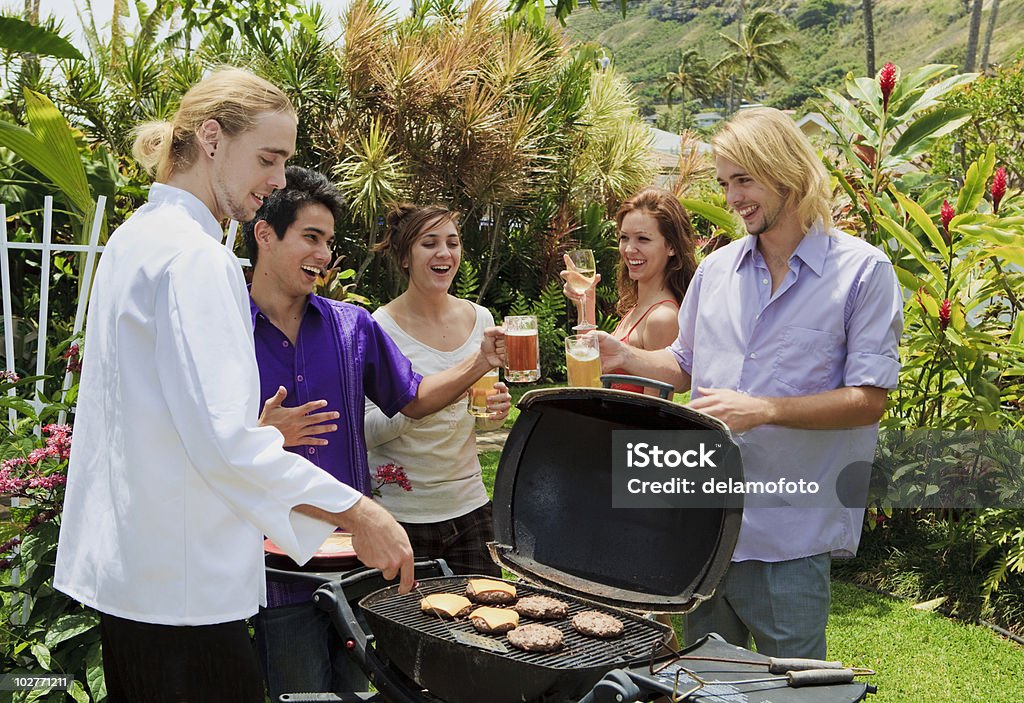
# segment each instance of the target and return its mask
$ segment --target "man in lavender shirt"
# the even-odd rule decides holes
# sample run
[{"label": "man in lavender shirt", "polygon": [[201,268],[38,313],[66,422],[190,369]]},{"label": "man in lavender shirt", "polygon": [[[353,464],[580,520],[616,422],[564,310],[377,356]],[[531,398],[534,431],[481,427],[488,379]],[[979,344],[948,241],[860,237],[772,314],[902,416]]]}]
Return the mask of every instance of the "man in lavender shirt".
[{"label": "man in lavender shirt", "polygon": [[862,484],[866,491],[866,463],[872,460],[888,390],[896,387],[899,368],[897,347],[902,328],[902,298],[891,261],[874,246],[831,227],[831,195],[826,171],[811,145],[789,117],[774,109],[751,109],[734,116],[712,139],[718,179],[730,206],[743,220],[749,235],[706,257],[697,269],[679,312],[679,337],[669,349],[647,352],[621,344],[601,332],[602,364],[673,383],[678,390],[692,389],[692,407],[722,420],[738,439],[746,481],[815,481],[821,486],[820,495],[790,496],[751,507],[749,497],[731,566],[713,598],[686,618],[689,643],[713,630],[739,646],[749,646],[751,636],[760,652],[770,656],[822,658],[826,654],[825,629],[830,603],[830,559],[855,555],[864,509],[825,502],[821,496],[836,495],[838,482]]},{"label": "man in lavender shirt", "polygon": [[[399,412],[417,420],[452,403],[489,369],[503,364],[503,342],[499,327],[487,329],[479,353],[445,372],[423,377],[413,371],[410,362],[364,309],[311,294],[315,280],[330,264],[336,217],[341,207],[340,193],[322,174],[295,166],[286,169],[287,186],[269,195],[253,220],[244,226],[243,235],[254,270],[249,295],[264,411],[259,422],[277,427],[285,437],[285,447],[303,456],[343,482],[370,496],[371,489],[363,427],[364,396],[369,398],[390,417]],[[273,702],[283,693],[314,691],[339,693],[366,689],[366,677],[352,664],[327,615],[312,605],[312,586],[268,582],[268,605],[256,618],[257,647]],[[510,399],[507,394],[497,394],[492,407],[508,406]]]}]

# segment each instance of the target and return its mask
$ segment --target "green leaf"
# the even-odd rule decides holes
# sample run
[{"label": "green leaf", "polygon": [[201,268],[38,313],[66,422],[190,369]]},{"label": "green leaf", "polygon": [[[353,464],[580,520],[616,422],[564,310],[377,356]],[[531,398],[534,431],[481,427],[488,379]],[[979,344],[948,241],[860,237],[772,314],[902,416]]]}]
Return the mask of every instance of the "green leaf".
[{"label": "green leaf", "polygon": [[924,115],[912,123],[907,128],[896,141],[890,152],[890,158],[905,158],[911,154],[913,148],[918,147],[923,140],[938,137],[953,131],[969,119],[971,115],[970,111],[965,109],[949,107],[941,107]]},{"label": "green leaf", "polygon": [[862,76],[856,78],[852,81],[846,81],[847,90],[851,96],[861,101],[864,107],[869,110],[877,117],[881,118],[882,112],[882,96],[880,87],[876,79]]},{"label": "green leaf", "polygon": [[943,237],[929,215],[924,210],[921,206],[899,191],[894,187],[890,186],[890,191],[896,198],[903,208],[926,235],[943,260],[948,259],[949,255],[947,246]]},{"label": "green leaf", "polygon": [[41,643],[36,642],[31,645],[30,651],[42,668],[47,671],[51,671],[51,654],[48,647]]},{"label": "green leaf", "polygon": [[684,198],[679,201],[688,210],[699,215],[713,224],[726,230],[731,233],[735,233],[738,229],[736,220],[731,211],[699,200]]},{"label": "green leaf", "polygon": [[94,206],[83,163],[67,122],[49,99],[42,95],[25,89],[26,110],[31,131],[10,123],[0,121],[0,146],[8,148],[17,156],[38,170],[67,196],[80,218],[85,220]]},{"label": "green leaf", "polygon": [[[963,235],[986,242],[1001,245],[1024,245],[1024,233],[1017,229],[1011,229],[1004,226],[998,227],[986,224],[978,224],[974,225],[961,225],[957,230]],[[1004,225],[1003,221],[998,224]]]},{"label": "green leaf", "polygon": [[936,282],[945,280],[945,276],[937,265],[928,258],[919,242],[915,236],[895,221],[884,215],[879,215],[877,221],[887,231],[926,269]]},{"label": "green leaf", "polygon": [[898,279],[903,287],[911,291],[917,291],[923,288],[929,288],[925,281],[904,268],[899,266],[895,266],[895,271]]},{"label": "green leaf", "polygon": [[75,679],[72,684],[69,690],[69,694],[76,703],[90,703],[90,698],[83,685],[79,680]]},{"label": "green leaf", "polygon": [[86,632],[95,627],[99,627],[99,619],[96,614],[89,612],[81,612],[63,615],[56,619],[47,632],[45,638],[46,645],[51,648],[71,638]]},{"label": "green leaf", "polygon": [[1024,247],[1020,246],[1006,246],[1002,247],[996,247],[987,251],[987,255],[996,258],[1003,259],[1019,266],[1024,266]]},{"label": "green leaf", "polygon": [[1018,314],[1015,320],[1013,329],[1010,337],[1009,342],[1012,345],[1020,344],[1024,338],[1024,314]]},{"label": "green leaf", "polygon": [[[835,91],[830,89],[819,89],[819,93],[831,102],[836,108],[842,117],[844,117],[854,132],[866,136],[872,135],[875,130],[868,126],[863,117],[856,107],[845,98]],[[827,111],[821,110],[822,114],[828,118]],[[839,134],[843,133],[840,129]]]},{"label": "green leaf", "polygon": [[60,35],[47,29],[13,17],[0,17],[0,48],[13,52],[34,54],[38,56],[48,56],[78,60],[84,60],[83,55],[73,45]]},{"label": "green leaf", "polygon": [[86,683],[90,692],[95,700],[101,700],[107,696],[102,661],[102,651],[99,641],[90,645],[85,661],[86,669]]},{"label": "green leaf", "polygon": [[967,213],[975,211],[979,203],[983,200],[986,185],[995,167],[996,155],[994,142],[989,147],[984,157],[971,164],[966,175],[964,184],[960,191],[956,208],[956,213]]}]

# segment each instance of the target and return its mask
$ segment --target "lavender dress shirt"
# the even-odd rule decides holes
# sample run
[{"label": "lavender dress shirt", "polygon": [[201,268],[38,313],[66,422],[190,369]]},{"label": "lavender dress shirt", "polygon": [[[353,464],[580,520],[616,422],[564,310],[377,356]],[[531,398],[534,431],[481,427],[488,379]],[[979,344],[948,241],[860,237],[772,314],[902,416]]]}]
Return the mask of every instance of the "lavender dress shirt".
[{"label": "lavender dress shirt", "polygon": [[[902,329],[902,297],[893,266],[881,251],[860,239],[836,230],[827,231],[819,224],[809,230],[789,260],[789,271],[773,295],[769,270],[757,247],[757,237],[747,236],[710,255],[699,266],[679,311],[679,339],[670,347],[682,369],[692,376],[693,397],[699,397],[698,387],[729,389],[756,396],[775,397],[811,395],[842,387],[869,386],[891,389],[897,385],[899,367],[897,348]],[[822,487],[818,496],[797,495],[774,496],[768,506],[745,509],[733,560],[783,561],[828,552],[835,556],[853,556],[859,543],[863,508],[844,508],[837,500],[827,505],[822,496],[834,495],[839,472],[854,462],[872,461],[878,434],[877,425],[837,430],[803,430],[764,424],[738,436],[746,481],[797,480],[816,481]]]}]

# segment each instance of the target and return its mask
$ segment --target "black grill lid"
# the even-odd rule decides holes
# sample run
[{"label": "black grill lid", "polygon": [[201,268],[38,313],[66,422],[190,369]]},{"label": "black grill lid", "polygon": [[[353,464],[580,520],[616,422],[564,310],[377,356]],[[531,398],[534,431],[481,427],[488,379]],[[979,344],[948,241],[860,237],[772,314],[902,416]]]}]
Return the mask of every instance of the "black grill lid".
[{"label": "black grill lid", "polygon": [[707,430],[719,433],[723,447],[737,448],[722,422],[676,403],[626,391],[599,389],[561,388],[529,391],[517,405],[521,411],[507,439],[499,462],[494,489],[495,542],[491,546],[492,555],[501,566],[531,581],[615,607],[656,612],[686,612],[711,595],[728,566],[738,537],[742,513],[734,495],[726,506],[703,508],[616,509],[612,507],[612,431],[617,430]]}]

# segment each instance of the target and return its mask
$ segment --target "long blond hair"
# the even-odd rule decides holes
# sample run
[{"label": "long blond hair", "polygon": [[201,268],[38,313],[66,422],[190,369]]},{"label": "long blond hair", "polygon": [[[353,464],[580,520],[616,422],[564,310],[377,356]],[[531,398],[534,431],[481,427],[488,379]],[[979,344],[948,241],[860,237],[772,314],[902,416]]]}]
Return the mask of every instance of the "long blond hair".
[{"label": "long blond hair", "polygon": [[252,128],[258,116],[267,112],[284,113],[295,116],[295,111],[288,97],[278,88],[264,79],[242,69],[224,68],[214,72],[188,90],[171,120],[144,123],[134,129],[133,155],[140,164],[160,182],[167,182],[174,174],[188,169],[196,160],[199,154],[196,132],[206,120],[215,119],[227,135],[237,135]]},{"label": "long blond hair", "polygon": [[832,195],[826,170],[811,144],[789,116],[774,108],[756,108],[742,110],[726,123],[711,139],[713,153],[737,164],[757,181],[785,199],[786,205],[795,208],[805,231],[820,219],[826,227],[832,224]]}]

